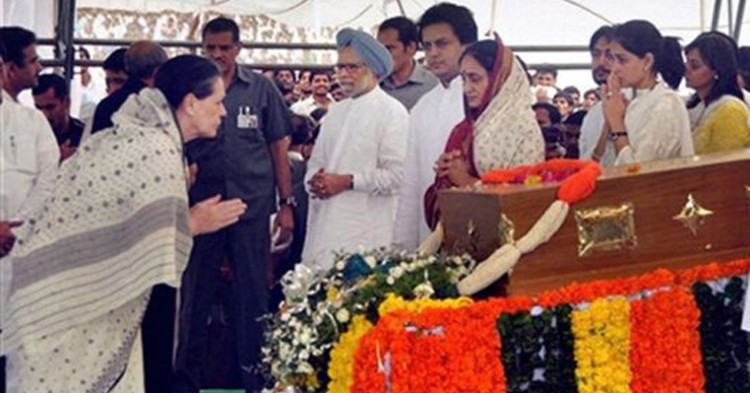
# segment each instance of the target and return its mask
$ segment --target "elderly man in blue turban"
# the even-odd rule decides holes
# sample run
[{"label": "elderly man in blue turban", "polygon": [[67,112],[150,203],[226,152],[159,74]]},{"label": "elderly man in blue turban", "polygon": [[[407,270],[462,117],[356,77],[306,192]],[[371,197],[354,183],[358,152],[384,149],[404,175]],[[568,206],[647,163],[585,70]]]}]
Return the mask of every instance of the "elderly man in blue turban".
[{"label": "elderly man in blue turban", "polygon": [[323,122],[321,131],[308,166],[306,184],[311,197],[307,236],[303,253],[303,263],[322,270],[330,269],[333,265],[335,252],[349,252],[386,246],[392,243],[398,193],[403,180],[403,163],[405,159],[408,127],[408,114],[403,105],[380,89],[378,83],[390,74],[392,67],[391,56],[387,49],[367,33],[346,28],[337,34],[338,59],[336,69],[338,80],[347,98],[331,106]]}]

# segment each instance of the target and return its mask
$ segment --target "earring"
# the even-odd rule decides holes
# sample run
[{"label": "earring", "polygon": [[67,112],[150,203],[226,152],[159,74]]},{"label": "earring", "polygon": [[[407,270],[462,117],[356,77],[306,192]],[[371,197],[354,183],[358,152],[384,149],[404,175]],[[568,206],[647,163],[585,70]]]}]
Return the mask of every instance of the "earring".
[{"label": "earring", "polygon": [[718,80],[719,78],[718,74],[714,74],[713,77],[714,80]]}]

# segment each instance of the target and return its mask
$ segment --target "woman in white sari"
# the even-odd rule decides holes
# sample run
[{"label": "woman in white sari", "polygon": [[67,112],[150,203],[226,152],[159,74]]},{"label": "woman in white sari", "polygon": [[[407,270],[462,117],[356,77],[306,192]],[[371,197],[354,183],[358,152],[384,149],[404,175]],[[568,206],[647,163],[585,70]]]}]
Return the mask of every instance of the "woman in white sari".
[{"label": "woman in white sari", "polygon": [[[16,393],[143,392],[138,336],[141,322],[152,286],[162,283],[178,286],[191,248],[192,235],[213,230],[232,221],[244,207],[238,200],[224,205],[228,220],[206,221],[206,203],[188,209],[186,168],[183,157],[183,143],[194,139],[215,137],[221,119],[226,113],[223,106],[224,89],[219,71],[213,63],[198,56],[186,55],[169,60],[155,76],[156,89],[145,88],[140,94],[131,96],[113,118],[114,128],[87,139],[74,157],[63,164],[54,191],[42,210],[20,228],[15,250],[0,265],[2,269],[2,352],[7,355],[8,391]],[[207,203],[216,209],[216,201]]]},{"label": "woman in white sari", "polygon": [[[635,20],[616,26],[609,48],[612,69],[607,85],[603,87],[603,106],[606,122],[594,154],[600,156],[604,153],[607,143],[612,143],[616,152],[615,165],[694,155],[694,150],[685,103],[674,89],[680,84],[684,70],[680,45],[675,38],[664,38],[650,22]],[[632,88],[632,99],[628,102],[621,88]],[[657,79],[659,74],[664,82]]]}]

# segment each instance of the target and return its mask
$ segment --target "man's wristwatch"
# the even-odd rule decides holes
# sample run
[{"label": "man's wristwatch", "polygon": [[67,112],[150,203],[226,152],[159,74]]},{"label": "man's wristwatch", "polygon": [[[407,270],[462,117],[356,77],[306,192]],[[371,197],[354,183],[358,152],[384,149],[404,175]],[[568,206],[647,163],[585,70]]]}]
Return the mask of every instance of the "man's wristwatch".
[{"label": "man's wristwatch", "polygon": [[618,140],[619,138],[624,137],[628,137],[628,136],[627,132],[623,131],[617,131],[613,132],[610,132],[609,139],[610,141],[614,142]]},{"label": "man's wristwatch", "polygon": [[297,201],[295,197],[293,196],[289,196],[291,197],[284,198],[280,198],[279,201],[279,206],[288,206],[292,208],[298,207],[297,206]]}]

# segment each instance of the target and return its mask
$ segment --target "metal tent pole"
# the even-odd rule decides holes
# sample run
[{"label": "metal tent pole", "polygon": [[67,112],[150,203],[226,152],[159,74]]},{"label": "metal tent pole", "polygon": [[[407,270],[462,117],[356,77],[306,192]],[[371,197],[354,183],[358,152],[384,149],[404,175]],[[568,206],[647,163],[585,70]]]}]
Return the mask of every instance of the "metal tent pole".
[{"label": "metal tent pole", "polygon": [[55,41],[56,46],[55,51],[57,58],[64,61],[64,76],[69,86],[74,74],[75,51],[74,42],[74,31],[76,10],[75,7],[75,0],[58,0],[57,5],[57,25],[55,31]]},{"label": "metal tent pole", "polygon": [[732,36],[735,40],[735,41],[739,42],[740,35],[743,22],[746,0],[739,0],[737,12],[736,17],[736,21],[734,26],[734,30]]},{"label": "metal tent pole", "polygon": [[721,6],[722,0],[715,0],[714,5],[714,9],[712,19],[711,30],[713,31],[717,30],[718,27],[720,14],[721,10]]}]

